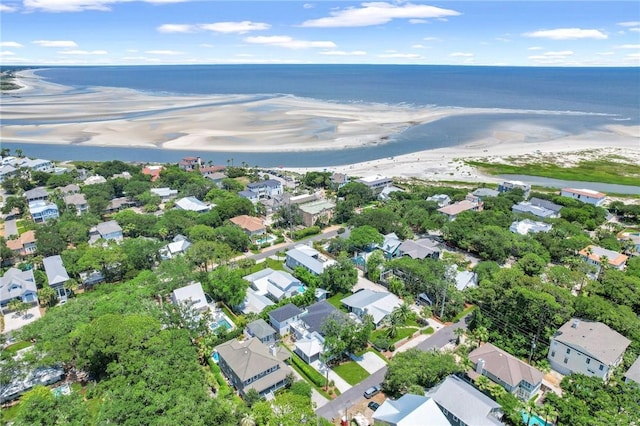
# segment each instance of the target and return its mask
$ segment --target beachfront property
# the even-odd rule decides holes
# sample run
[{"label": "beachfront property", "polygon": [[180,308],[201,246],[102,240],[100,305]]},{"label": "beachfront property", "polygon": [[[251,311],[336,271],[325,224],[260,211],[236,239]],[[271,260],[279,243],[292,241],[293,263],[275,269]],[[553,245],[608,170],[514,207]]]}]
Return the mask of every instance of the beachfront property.
[{"label": "beachfront property", "polygon": [[501,193],[508,192],[513,190],[518,189],[522,190],[525,200],[529,198],[531,189],[531,185],[520,181],[504,181],[498,185],[498,192]]},{"label": "beachfront property", "polygon": [[56,204],[48,201],[35,201],[28,204],[29,211],[32,218],[35,223],[43,223],[49,220],[56,219],[59,217],[59,210]]},{"label": "beachfront property", "polygon": [[285,348],[278,346],[267,346],[254,337],[243,341],[235,339],[219,345],[214,350],[214,356],[222,372],[242,397],[251,389],[255,389],[261,397],[283,388],[287,383],[287,376],[292,373],[291,369],[283,362],[290,358],[290,354]]},{"label": "beachfront property", "polygon": [[0,183],[3,182],[8,179],[11,179],[19,175],[19,170],[13,166],[8,164],[3,164],[0,168]]},{"label": "beachfront property", "polygon": [[154,188],[150,189],[151,194],[158,196],[161,200],[162,202],[166,202],[171,200],[177,197],[178,193],[178,191],[170,188],[168,187],[164,187],[160,188]]},{"label": "beachfront property", "polygon": [[188,157],[184,157],[178,164],[179,168],[185,171],[192,171],[198,169],[202,166],[202,161],[200,157],[196,157],[190,156]]},{"label": "beachfront property", "polygon": [[276,332],[264,319],[261,318],[248,324],[245,329],[245,335],[248,337],[255,337],[261,342],[266,345],[275,344],[277,339]]},{"label": "beachfront property", "polygon": [[438,385],[429,390],[426,395],[434,400],[451,425],[495,426],[504,425],[501,421],[503,414],[501,405],[462,379],[455,375],[451,375]]},{"label": "beachfront property", "polygon": [[183,254],[190,248],[192,244],[184,235],[178,234],[173,238],[172,242],[162,247],[159,251],[162,260],[167,260]]},{"label": "beachfront property", "polygon": [[528,219],[517,221],[512,222],[509,228],[510,231],[521,235],[526,235],[532,233],[546,232],[551,231],[552,225],[543,222],[535,221]]},{"label": "beachfront property", "polygon": [[238,195],[249,200],[254,204],[256,204],[259,200],[259,194],[255,192],[248,190],[238,191]]},{"label": "beachfront property", "polygon": [[267,268],[246,276],[242,278],[250,283],[250,287],[247,291],[259,295],[268,297],[277,302],[285,298],[289,298],[304,292],[306,289],[302,282],[285,271],[277,271],[270,268]]},{"label": "beachfront property", "polygon": [[524,201],[519,203],[512,206],[512,210],[514,213],[529,214],[541,218],[545,219],[552,218],[556,218],[560,216],[558,212],[539,205],[535,205],[531,202]]},{"label": "beachfront property", "polygon": [[281,307],[270,311],[268,315],[271,326],[277,331],[280,336],[284,336],[290,333],[292,324],[296,322],[304,312],[294,304],[289,303]]},{"label": "beachfront property", "polygon": [[422,260],[426,258],[439,259],[441,254],[441,251],[437,242],[428,238],[422,238],[417,240],[405,240],[398,246],[397,251],[399,256],[407,256],[413,259],[417,259]]},{"label": "beachfront property", "polygon": [[624,354],[631,341],[606,325],[600,322],[572,318],[559,329],[550,339],[550,348],[547,358],[552,369],[564,375],[576,373],[602,378],[607,381],[613,369],[621,363]]},{"label": "beachfront property", "polygon": [[64,303],[67,299],[67,293],[65,286],[66,282],[70,280],[70,278],[67,272],[60,255],[46,257],[42,261],[49,286],[55,290],[59,300]]},{"label": "beachfront property", "polygon": [[209,310],[209,306],[206,299],[201,283],[195,282],[189,285],[176,289],[171,294],[171,299],[173,304],[186,307],[196,312],[203,312]]},{"label": "beachfront property", "polygon": [[313,248],[303,244],[299,244],[285,253],[286,257],[285,264],[289,269],[293,270],[298,266],[302,267],[314,275],[319,275],[323,272],[325,268],[335,263],[335,261],[323,258],[319,252]]},{"label": "beachfront property", "polygon": [[38,201],[46,201],[49,196],[48,190],[47,192],[45,188],[37,187],[30,190],[24,192],[24,196],[28,204]]},{"label": "beachfront property", "polygon": [[452,426],[447,418],[433,399],[422,395],[406,394],[395,400],[390,398],[385,400],[373,414],[372,417],[376,426],[413,426],[422,424],[432,426]]},{"label": "beachfront property", "polygon": [[333,173],[330,178],[332,186],[335,190],[337,190],[341,188],[351,181],[347,174],[339,173]]},{"label": "beachfront property", "polygon": [[220,176],[219,175],[221,174],[226,177],[223,172],[226,170],[226,167],[221,165],[211,165],[207,166],[201,166],[199,170],[202,176],[214,180],[214,175]]},{"label": "beachfront property", "polygon": [[536,197],[532,197],[529,201],[532,205],[550,210],[554,212],[556,216],[554,217],[560,217],[560,211],[564,207],[560,205],[548,200],[542,199]]},{"label": "beachfront property", "polygon": [[591,204],[595,206],[600,206],[604,203],[606,196],[604,193],[588,189],[562,188],[560,195],[565,197],[569,197],[575,199],[584,203]]},{"label": "beachfront property", "polygon": [[382,201],[389,201],[391,198],[391,194],[395,192],[405,192],[404,190],[395,186],[391,185],[392,186],[387,186],[382,189],[378,195],[378,199]]},{"label": "beachfront property", "polygon": [[284,192],[282,182],[278,180],[274,179],[264,180],[247,184],[247,190],[255,193],[258,195],[258,199],[271,198],[280,195]]},{"label": "beachfront property", "polygon": [[595,266],[599,270],[602,265],[603,260],[605,260],[608,266],[622,271],[625,267],[629,256],[594,245],[590,245],[579,251],[579,254],[584,261]]},{"label": "beachfront property", "polygon": [[89,211],[89,207],[88,203],[84,194],[80,193],[75,193],[73,194],[64,196],[63,200],[67,208],[73,207],[76,211],[76,214],[79,216]]},{"label": "beachfront property", "polygon": [[468,211],[482,211],[483,207],[483,202],[478,198],[470,194],[465,198],[467,199],[446,206],[438,209],[437,211],[444,214],[448,217],[449,221],[455,220],[458,215],[463,212]]},{"label": "beachfront property", "polygon": [[476,188],[478,189],[474,190],[471,194],[481,200],[485,198],[492,197],[497,197],[500,193],[499,191],[489,188]]},{"label": "beachfront property", "polygon": [[354,180],[363,184],[370,188],[374,193],[379,194],[382,190],[384,188],[388,186],[392,185],[393,181],[392,179],[385,176],[379,175],[375,175],[373,176],[369,176]]},{"label": "beachfront property", "polygon": [[257,217],[245,215],[239,215],[228,220],[239,227],[252,239],[254,239],[266,233],[266,227],[261,219]]},{"label": "beachfront property", "polygon": [[394,309],[403,303],[397,296],[392,293],[386,292],[378,292],[368,289],[363,289],[341,300],[341,302],[347,309],[350,312],[361,318],[368,314],[372,316],[376,328],[391,314]]},{"label": "beachfront property", "polygon": [[490,343],[484,343],[469,354],[469,358],[474,367],[474,371],[469,372],[469,376],[473,379],[479,375],[483,375],[501,386],[506,390],[522,400],[527,401],[533,397],[540,389],[544,375],[541,371],[522,361]]},{"label": "beachfront property", "polygon": [[31,230],[23,233],[16,239],[12,239],[6,240],[6,246],[15,254],[13,255],[23,256],[35,254],[37,250],[35,231]]},{"label": "beachfront property", "polygon": [[94,175],[89,177],[84,180],[84,185],[90,185],[106,183],[107,179],[102,176],[98,175]]},{"label": "beachfront property", "polygon": [[191,211],[199,213],[202,213],[210,211],[212,207],[215,207],[215,205],[210,205],[201,201],[194,197],[190,196],[191,197],[185,197],[180,199],[175,202],[175,207],[180,210]]},{"label": "beachfront property", "polygon": [[444,207],[450,204],[451,202],[451,198],[446,194],[437,194],[426,198],[426,201],[432,201],[436,203],[437,203],[438,207]]},{"label": "beachfront property", "polygon": [[298,210],[300,211],[304,225],[308,227],[315,225],[318,220],[327,223],[330,221],[333,216],[336,204],[331,201],[324,199],[318,200],[298,205]]},{"label": "beachfront property", "polygon": [[89,234],[89,243],[91,244],[101,239],[108,241],[109,240],[113,240],[117,242],[124,240],[122,228],[120,226],[114,219],[110,221],[104,222],[98,224],[90,229]]},{"label": "beachfront property", "polygon": [[38,301],[37,294],[37,288],[32,268],[24,271],[13,267],[8,269],[0,279],[0,313],[4,314],[8,313],[8,305],[13,300],[18,300],[22,302],[37,305]]},{"label": "beachfront property", "polygon": [[[203,173],[202,169],[201,170],[202,175],[214,183],[217,187],[221,188],[222,186],[222,181],[227,178],[227,175],[223,172]],[[209,169],[209,167],[205,167],[207,168],[203,168],[204,169]]]}]

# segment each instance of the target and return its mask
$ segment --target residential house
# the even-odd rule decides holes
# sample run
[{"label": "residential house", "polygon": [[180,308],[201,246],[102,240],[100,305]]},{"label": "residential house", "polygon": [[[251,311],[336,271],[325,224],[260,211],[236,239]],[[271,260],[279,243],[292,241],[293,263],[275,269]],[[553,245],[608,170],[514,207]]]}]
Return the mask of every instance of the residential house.
[{"label": "residential house", "polygon": [[44,201],[35,201],[29,204],[29,211],[32,218],[35,223],[43,223],[49,220],[56,219],[59,217],[59,210],[56,204],[48,201]]},{"label": "residential house", "polygon": [[585,262],[596,266],[598,270],[601,268],[603,259],[605,259],[609,267],[621,270],[625,268],[628,257],[626,255],[594,245],[590,245],[579,251],[579,254]]},{"label": "residential house", "polygon": [[89,211],[89,206],[84,194],[76,193],[77,194],[66,195],[63,199],[67,207],[73,206],[76,210],[76,214],[79,216]]},{"label": "residential house", "polygon": [[600,206],[604,203],[606,196],[604,193],[588,189],[583,189],[563,188],[560,195],[562,196],[569,197],[575,199],[584,203],[591,204],[595,206]]},{"label": "residential house", "polygon": [[625,371],[624,378],[626,383],[635,382],[635,384],[640,386],[640,355],[626,372]]},{"label": "residential house", "polygon": [[472,192],[472,195],[482,200],[485,198],[492,197],[497,197],[500,193],[501,192],[490,188],[478,188]]},{"label": "residential house", "polygon": [[421,395],[406,394],[395,400],[393,399],[386,399],[372,415],[375,426],[414,426],[418,425],[439,426],[450,426],[449,421],[432,398]]},{"label": "residential house", "polygon": [[65,285],[70,278],[63,263],[60,255],[46,257],[42,260],[49,286],[55,290],[59,300],[62,302],[66,302],[67,298],[67,293]]},{"label": "residential house", "polygon": [[195,157],[191,156],[189,157],[184,157],[178,164],[179,168],[185,171],[192,171],[198,169],[202,166],[202,161],[200,157]]},{"label": "residential house", "polygon": [[298,208],[302,216],[302,220],[305,226],[309,227],[315,225],[319,221],[327,224],[333,216],[336,204],[331,201],[324,199],[315,201],[298,205]]},{"label": "residential house", "polygon": [[311,332],[317,332],[323,335],[322,328],[323,323],[329,318],[334,317],[338,319],[344,318],[345,314],[326,301],[319,301],[307,307],[304,314],[300,318],[300,322],[306,331]]},{"label": "residential house", "polygon": [[444,207],[450,204],[451,203],[451,199],[448,195],[444,194],[437,194],[426,198],[426,201],[432,201],[436,203],[440,207]]},{"label": "residential house", "polygon": [[19,172],[19,170],[13,166],[8,164],[0,166],[0,182],[3,182],[8,179],[11,179],[18,176]]},{"label": "residential house", "polygon": [[528,201],[533,205],[539,207],[545,208],[545,209],[553,211],[556,215],[555,217],[560,217],[560,212],[563,206],[552,202],[548,200],[533,197]]},{"label": "residential house", "polygon": [[70,184],[60,188],[60,193],[64,196],[80,193],[80,188],[78,185],[74,184]]},{"label": "residential house", "polygon": [[12,267],[6,271],[0,279],[0,313],[6,314],[9,303],[13,300],[19,300],[22,302],[37,305],[38,301],[37,294],[37,288],[34,277],[33,270],[22,271]]},{"label": "residential house", "polygon": [[168,260],[185,253],[189,249],[192,244],[185,236],[179,234],[174,237],[171,243],[164,246],[160,250],[160,255],[163,260]]},{"label": "residential house", "polygon": [[602,378],[606,381],[614,368],[622,362],[622,358],[631,341],[603,323],[573,318],[559,329],[550,339],[550,349],[547,357],[553,370],[565,375],[573,373],[579,373]]},{"label": "residential house", "polygon": [[90,238],[88,243],[92,243],[100,239],[107,240],[113,240],[118,242],[124,240],[122,229],[118,223],[114,220],[110,220],[112,221],[103,222],[90,229],[89,234]]},{"label": "residential house", "polygon": [[472,197],[468,196],[467,199],[454,203],[438,209],[437,211],[446,215],[450,221],[456,220],[457,215],[463,212],[468,211],[481,211],[483,208],[483,202],[476,197]]},{"label": "residential house", "polygon": [[185,306],[195,311],[203,312],[208,310],[209,308],[201,283],[197,282],[174,290],[171,294],[171,299],[174,305],[178,305]]},{"label": "residential house", "polygon": [[[222,187],[222,181],[226,178],[227,178],[226,174],[222,172],[215,172],[211,173],[207,173],[207,174],[203,173],[203,177],[204,176],[211,181],[218,187]],[[202,173],[202,168],[201,171]]]},{"label": "residential house", "polygon": [[275,344],[277,339],[276,336],[276,331],[263,319],[261,318],[257,320],[250,323],[246,326],[245,333],[248,337],[254,337],[264,344],[266,345]]},{"label": "residential house", "polygon": [[0,384],[0,405],[10,401],[15,400],[23,394],[37,385],[48,386],[62,380],[65,376],[64,369],[59,367],[41,367],[29,372],[22,371],[14,376],[11,381]]},{"label": "residential house", "polygon": [[104,213],[107,214],[115,213],[128,208],[133,207],[137,205],[137,201],[129,197],[118,197],[120,198],[115,198],[109,201],[107,205],[104,210]]},{"label": "residential house", "polygon": [[285,265],[292,270],[299,266],[305,269],[315,275],[319,275],[324,271],[325,267],[330,266],[336,262],[324,259],[318,251],[304,244],[299,244],[285,253],[286,256]]},{"label": "residential house", "polygon": [[178,193],[178,191],[170,188],[168,187],[164,187],[160,188],[153,188],[150,190],[151,194],[158,196],[161,200],[162,202],[166,202],[173,199],[177,197]]},{"label": "residential house", "polygon": [[211,178],[215,175],[222,175],[225,177],[227,176],[223,173],[226,169],[226,166],[218,165],[209,165],[207,166],[201,166],[199,170],[202,176],[213,180],[215,180]]},{"label": "residential house", "polygon": [[202,213],[210,211],[213,206],[203,202],[194,197],[190,196],[191,197],[185,197],[177,200],[175,204],[176,208],[183,210],[189,211],[193,211],[198,213]]},{"label": "residential house", "polygon": [[367,314],[372,315],[374,324],[378,326],[391,314],[394,309],[402,304],[402,301],[394,294],[387,292],[378,292],[368,289],[363,289],[343,299],[341,303],[347,307],[348,311],[353,313],[360,318]]},{"label": "residential house", "polygon": [[237,309],[245,314],[251,313],[258,314],[262,313],[266,307],[275,305],[275,303],[265,295],[262,295],[253,291],[247,291],[246,296],[242,304],[237,307]]},{"label": "residential house", "polygon": [[337,190],[341,188],[351,181],[348,175],[341,173],[333,173],[330,178],[332,186],[335,190]]},{"label": "residential house", "polygon": [[532,233],[547,232],[551,230],[552,226],[553,225],[542,222],[537,221],[533,221],[529,219],[525,219],[520,221],[514,221],[510,226],[509,230],[514,233],[522,235],[526,235]]},{"label": "residential house", "polygon": [[505,181],[500,183],[498,187],[498,192],[502,193],[514,190],[514,189],[518,189],[522,190],[525,199],[528,199],[530,194],[531,189],[531,185],[520,181]]},{"label": "residential house", "polygon": [[88,271],[80,272],[79,275],[83,288],[89,288],[97,284],[101,283],[105,281],[105,277],[102,271],[94,270],[92,271]]},{"label": "residential house", "polygon": [[268,347],[255,337],[244,341],[234,339],[220,345],[215,348],[218,358],[218,364],[223,373],[243,397],[251,389],[256,390],[260,396],[264,396],[284,387],[287,383],[287,376],[292,373],[291,369],[283,362],[290,358],[289,352],[284,348],[277,346]]},{"label": "residential house", "polygon": [[624,241],[628,241],[629,247],[630,252],[640,253],[640,233],[636,232],[623,232],[617,235],[619,240]]},{"label": "residential house", "polygon": [[23,233],[16,239],[6,241],[7,247],[13,251],[16,255],[20,256],[24,256],[34,254],[37,250],[35,234],[35,231],[31,230]]},{"label": "residential house", "polygon": [[249,200],[254,204],[256,204],[259,200],[259,194],[250,190],[244,190],[238,192],[238,195]]},{"label": "residential house", "polygon": [[391,194],[395,192],[405,192],[404,190],[395,186],[391,185],[383,188],[378,195],[378,199],[382,201],[387,201],[391,199]]},{"label": "residential house", "polygon": [[157,181],[160,177],[160,173],[164,170],[164,166],[156,165],[152,165],[150,166],[146,166],[142,169],[141,173],[145,175],[151,176],[151,182],[153,182]]},{"label": "residential house", "polygon": [[44,159],[31,159],[27,158],[22,162],[21,167],[26,167],[32,171],[36,171],[40,172],[51,173],[55,171],[55,167],[52,161]]},{"label": "residential house", "polygon": [[84,185],[89,185],[106,183],[106,179],[102,176],[98,175],[94,175],[89,177],[84,180]]},{"label": "residential house", "polygon": [[285,271],[276,271],[270,268],[267,268],[244,277],[244,279],[250,283],[251,287],[248,291],[267,297],[277,302],[285,298],[289,298],[305,291],[305,288],[301,281],[294,277],[289,273]]},{"label": "residential house", "polygon": [[452,272],[457,290],[462,291],[468,288],[472,288],[477,287],[478,283],[478,276],[476,272],[466,270],[460,271],[454,266],[451,266],[450,271]]},{"label": "residential house", "polygon": [[275,196],[280,195],[284,192],[282,182],[278,180],[274,179],[267,179],[269,180],[260,181],[247,184],[247,190],[251,191],[258,194],[258,199],[267,198],[271,198]]},{"label": "residential house", "polygon": [[38,187],[24,192],[24,195],[28,204],[38,201],[45,201],[49,198],[49,194],[47,190],[41,187]]},{"label": "residential house", "polygon": [[540,389],[544,375],[541,371],[522,361],[499,348],[489,343],[484,343],[469,354],[469,358],[473,364],[475,369],[474,373],[478,375],[483,375],[500,385],[506,390],[522,400],[527,401],[531,399]]},{"label": "residential house", "polygon": [[441,251],[437,242],[427,238],[423,238],[416,240],[406,240],[399,245],[398,250],[398,254],[401,256],[407,256],[413,259],[418,259],[422,260],[426,258],[439,259]]},{"label": "residential house", "polygon": [[294,352],[308,364],[310,364],[320,360],[324,349],[324,337],[317,332],[308,332],[301,337],[296,339],[294,346]]},{"label": "residential house", "polygon": [[385,176],[379,175],[369,176],[358,179],[355,181],[365,185],[371,189],[374,193],[379,194],[382,190],[384,188],[392,185],[393,181],[392,179]]},{"label": "residential house", "polygon": [[303,311],[295,305],[290,303],[269,312],[269,322],[273,328],[277,331],[280,336],[283,336],[289,333],[291,324],[298,320],[304,311]]},{"label": "residential house", "polygon": [[384,255],[386,259],[390,259],[401,255],[399,253],[399,248],[403,241],[399,239],[395,233],[390,233],[385,235],[384,234],[384,239],[382,245],[375,247],[383,251]]},{"label": "residential house", "polygon": [[238,226],[251,238],[257,237],[266,233],[266,227],[263,222],[261,218],[245,215],[241,215],[228,219],[233,223]]},{"label": "residential house", "polygon": [[122,178],[120,179],[130,180],[132,176],[128,171],[124,171],[121,173],[113,174],[111,177],[111,179],[115,179]]},{"label": "residential house", "polygon": [[516,213],[529,214],[541,218],[545,219],[550,218],[555,218],[559,217],[559,212],[542,206],[543,205],[535,205],[531,202],[524,201],[519,203],[512,206],[512,211]]}]

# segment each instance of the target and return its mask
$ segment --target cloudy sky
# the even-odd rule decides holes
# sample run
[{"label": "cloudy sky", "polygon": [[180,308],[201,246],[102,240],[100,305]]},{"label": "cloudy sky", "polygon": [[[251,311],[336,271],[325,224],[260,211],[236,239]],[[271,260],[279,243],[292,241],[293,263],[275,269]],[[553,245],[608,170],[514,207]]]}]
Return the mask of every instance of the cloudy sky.
[{"label": "cloudy sky", "polygon": [[0,0],[0,63],[5,64],[104,64],[339,63],[446,64],[540,66],[640,66],[640,7],[636,1],[534,1],[505,0],[497,2],[475,1],[403,1],[353,2],[349,1],[135,0]]}]

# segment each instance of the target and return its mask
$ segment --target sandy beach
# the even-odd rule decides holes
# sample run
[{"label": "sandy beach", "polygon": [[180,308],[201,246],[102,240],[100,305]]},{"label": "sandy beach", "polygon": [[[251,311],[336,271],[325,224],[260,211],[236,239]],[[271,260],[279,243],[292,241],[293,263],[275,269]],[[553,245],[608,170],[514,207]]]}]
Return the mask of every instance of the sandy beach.
[{"label": "sandy beach", "polygon": [[[284,152],[330,150],[362,147],[386,143],[391,136],[414,126],[457,115],[536,112],[477,108],[421,108],[399,105],[369,104],[342,104],[289,96],[231,95],[195,95],[151,94],[127,89],[96,87],[82,93],[43,80],[30,71],[20,71],[15,81],[24,88],[2,93],[0,139],[22,143],[78,144],[92,146],[130,146],[180,150],[256,152]],[[508,126],[496,126],[490,136],[459,146],[429,150],[362,163],[330,168],[355,175],[380,174],[438,180],[492,180],[462,163],[461,159],[476,158],[499,161],[507,157],[527,156],[533,160],[549,155],[575,153],[587,151],[592,155],[615,153],[640,162],[640,126],[615,125],[582,134],[566,135],[546,127],[514,122]],[[310,169],[296,169],[303,172]]]}]

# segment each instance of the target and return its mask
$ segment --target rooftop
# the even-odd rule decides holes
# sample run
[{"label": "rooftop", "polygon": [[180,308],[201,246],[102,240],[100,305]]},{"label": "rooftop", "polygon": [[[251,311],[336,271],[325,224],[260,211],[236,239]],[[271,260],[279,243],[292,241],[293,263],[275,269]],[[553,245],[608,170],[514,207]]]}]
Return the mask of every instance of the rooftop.
[{"label": "rooftop", "polygon": [[262,339],[266,337],[274,335],[276,332],[266,321],[261,318],[252,322],[247,325],[247,329],[251,335],[258,338],[258,339]]},{"label": "rooftop", "polygon": [[283,185],[280,181],[273,179],[267,179],[269,180],[260,181],[247,184],[247,188],[250,189],[258,188],[263,187],[279,187]]},{"label": "rooftop", "polygon": [[283,306],[279,308],[275,309],[269,313],[269,316],[279,323],[295,317],[300,315],[304,312],[295,305],[291,303]]},{"label": "rooftop", "polygon": [[50,256],[43,259],[42,262],[45,269],[46,275],[50,286],[56,286],[60,284],[63,284],[70,279],[65,267],[64,266],[60,255],[56,255],[54,256]]},{"label": "rooftop", "polygon": [[304,212],[312,215],[317,214],[329,209],[333,209],[336,204],[331,201],[322,199],[299,205],[298,208]]},{"label": "rooftop", "polygon": [[541,371],[518,359],[490,343],[485,343],[471,352],[468,358],[475,364],[482,360],[484,361],[484,370],[513,387],[517,386],[523,380],[530,384],[535,385],[541,382],[544,375]]},{"label": "rooftop", "polygon": [[640,355],[627,371],[624,375],[626,379],[635,381],[636,383],[640,384]]},{"label": "rooftop", "polygon": [[463,200],[456,203],[448,205],[437,210],[447,215],[453,216],[465,211],[471,210],[478,207],[477,204],[467,200]]},{"label": "rooftop", "polygon": [[265,226],[260,218],[255,217],[246,215],[242,215],[234,217],[229,220],[244,230],[251,232],[256,232],[261,230],[265,230]]},{"label": "rooftop", "polygon": [[551,339],[561,342],[595,358],[603,364],[610,365],[614,363],[625,351],[631,341],[603,323],[573,318],[563,325]]},{"label": "rooftop", "polygon": [[376,423],[381,422],[395,426],[412,426],[422,424],[427,424],[430,426],[450,426],[449,422],[433,399],[422,395],[406,394],[396,400],[386,399],[374,413],[373,418]]},{"label": "rooftop", "polygon": [[[221,357],[226,363],[243,382],[254,377],[275,366],[280,365],[279,370],[286,371],[285,375],[291,371],[282,361],[289,357],[288,352],[283,348],[278,346],[275,356],[267,346],[255,338],[251,338],[244,341],[240,341],[234,339],[220,345],[215,348]],[[265,375],[269,378],[273,373]]]},{"label": "rooftop", "polygon": [[567,192],[586,196],[594,198],[602,198],[606,197],[606,194],[604,193],[588,189],[587,189],[562,188],[562,192]]},{"label": "rooftop", "polygon": [[607,263],[613,266],[617,267],[625,263],[628,258],[629,257],[620,253],[597,246],[593,245],[590,245],[580,251],[579,254],[590,259],[595,262],[600,263],[603,256],[607,258]]},{"label": "rooftop", "polygon": [[191,309],[199,310],[203,310],[208,308],[208,306],[204,292],[202,286],[199,282],[197,282],[187,286],[179,288],[173,291],[173,298],[175,302],[180,303],[185,303],[190,304]]}]

